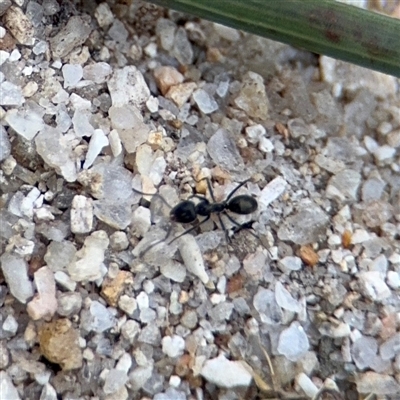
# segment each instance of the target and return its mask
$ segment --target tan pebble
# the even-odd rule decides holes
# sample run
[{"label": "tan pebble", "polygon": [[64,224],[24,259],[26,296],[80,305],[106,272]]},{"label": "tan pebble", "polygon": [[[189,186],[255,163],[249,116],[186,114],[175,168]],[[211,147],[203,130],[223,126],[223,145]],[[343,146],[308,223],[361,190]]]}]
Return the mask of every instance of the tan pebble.
[{"label": "tan pebble", "polygon": [[166,98],[170,99],[180,108],[188,101],[193,92],[197,87],[196,83],[192,82],[185,82],[187,83],[183,83],[176,85],[171,86],[165,96]]},{"label": "tan pebble", "polygon": [[179,297],[179,302],[180,304],[184,304],[188,302],[189,298],[189,294],[185,291],[181,291]]},{"label": "tan pebble", "polygon": [[133,278],[132,274],[128,271],[119,271],[115,278],[111,279],[106,277],[102,285],[101,295],[107,302],[111,307],[116,307],[119,299],[122,294],[127,286],[133,283]]},{"label": "tan pebble", "polygon": [[20,44],[30,46],[34,44],[34,28],[30,20],[23,12],[20,8],[15,6],[11,6],[7,11],[3,18],[4,18],[4,26],[7,27],[10,32],[13,36]]},{"label": "tan pebble", "polygon": [[22,90],[22,94],[26,97],[28,98],[32,96],[37,92],[38,88],[38,84],[34,81],[29,81]]},{"label": "tan pebble", "polygon": [[303,262],[310,266],[314,266],[318,263],[319,259],[318,255],[311,246],[307,245],[305,246],[301,246],[300,251],[300,258],[301,258]]},{"label": "tan pebble", "polygon": [[154,77],[157,85],[163,95],[165,95],[168,91],[171,86],[176,85],[183,82],[184,77],[179,71],[172,67],[168,66],[162,66],[154,70]]},{"label": "tan pebble", "polygon": [[69,370],[79,368],[82,366],[82,353],[79,344],[79,334],[77,330],[73,328],[71,322],[67,319],[60,319],[55,321],[45,324],[40,328],[38,333],[39,337],[40,350],[41,354],[51,362],[58,364],[62,367],[63,370]]},{"label": "tan pebble", "polygon": [[214,63],[218,62],[222,62],[226,59],[225,58],[219,49],[214,47],[212,47],[207,50],[206,58],[208,62]]},{"label": "tan pebble", "polygon": [[161,131],[153,131],[149,133],[149,134],[147,142],[150,144],[153,150],[158,149],[161,145],[163,138],[163,132]]}]

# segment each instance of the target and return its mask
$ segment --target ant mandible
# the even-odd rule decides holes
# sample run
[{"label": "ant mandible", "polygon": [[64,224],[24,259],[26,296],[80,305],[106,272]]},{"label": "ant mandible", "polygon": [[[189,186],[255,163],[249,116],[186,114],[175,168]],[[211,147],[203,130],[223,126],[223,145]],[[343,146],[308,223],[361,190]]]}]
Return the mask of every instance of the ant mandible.
[{"label": "ant mandible", "polygon": [[[198,216],[205,217],[202,221],[185,231],[170,241],[169,244],[198,228],[210,219],[212,214],[216,214],[222,229],[224,231],[227,242],[231,241],[227,230],[221,216],[223,213],[235,226],[233,232],[236,233],[243,229],[251,229],[253,221],[246,222],[241,224],[228,214],[227,211],[242,215],[247,215],[252,213],[257,210],[258,206],[256,199],[249,195],[240,195],[234,196],[236,192],[251,179],[246,180],[238,185],[234,190],[232,190],[225,200],[221,202],[216,201],[209,178],[204,178],[201,180],[206,180],[208,189],[212,200],[212,203],[204,197],[196,194],[190,196],[188,200],[182,201],[172,208],[170,212],[170,219],[175,222],[182,223],[191,223],[195,221]],[[134,189],[133,191],[139,194],[149,196],[158,196],[167,206],[171,208],[170,206],[162,196],[156,193],[152,194],[144,193]],[[157,244],[167,239],[170,233],[171,229],[169,229],[165,238],[153,244],[143,252],[146,252]],[[201,201],[195,204],[191,199],[196,198]],[[250,231],[253,236],[260,240],[256,234]]]}]

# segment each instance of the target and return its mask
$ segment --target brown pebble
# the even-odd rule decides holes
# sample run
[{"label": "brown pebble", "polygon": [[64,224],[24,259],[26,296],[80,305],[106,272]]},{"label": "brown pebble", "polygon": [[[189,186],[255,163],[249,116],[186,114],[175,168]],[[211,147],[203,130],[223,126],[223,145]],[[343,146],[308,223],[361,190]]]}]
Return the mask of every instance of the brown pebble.
[{"label": "brown pebble", "polygon": [[341,239],[343,247],[347,249],[350,247],[351,243],[352,236],[352,232],[348,230],[345,230],[342,235],[342,237]]},{"label": "brown pebble", "polygon": [[244,278],[242,275],[238,274],[236,275],[235,275],[228,281],[227,286],[227,293],[230,294],[240,291],[243,287],[244,282]]},{"label": "brown pebble", "polygon": [[319,257],[318,255],[310,245],[304,245],[306,246],[301,246],[300,251],[300,258],[301,258],[303,262],[310,266],[315,266],[319,261]]}]

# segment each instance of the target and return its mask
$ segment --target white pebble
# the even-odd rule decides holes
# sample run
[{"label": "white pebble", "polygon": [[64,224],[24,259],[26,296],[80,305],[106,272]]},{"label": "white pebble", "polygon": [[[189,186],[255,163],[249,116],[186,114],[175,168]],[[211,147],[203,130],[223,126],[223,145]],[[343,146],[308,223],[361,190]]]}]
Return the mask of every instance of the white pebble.
[{"label": "white pebble", "polygon": [[209,382],[214,384],[219,387],[227,388],[244,387],[249,386],[252,380],[252,375],[243,365],[240,361],[231,361],[226,359],[224,355],[221,355],[216,358],[208,360],[205,362],[201,370],[201,375]]},{"label": "white pebble", "polygon": [[208,284],[209,278],[206,272],[204,263],[200,248],[194,237],[191,235],[183,235],[179,240],[179,250],[185,265],[189,272],[190,272],[196,276],[205,284]]},{"label": "white pebble", "polygon": [[314,398],[314,397],[318,391],[318,389],[316,386],[308,376],[302,372],[301,373],[297,375],[295,379],[296,383],[304,392],[309,398]]}]

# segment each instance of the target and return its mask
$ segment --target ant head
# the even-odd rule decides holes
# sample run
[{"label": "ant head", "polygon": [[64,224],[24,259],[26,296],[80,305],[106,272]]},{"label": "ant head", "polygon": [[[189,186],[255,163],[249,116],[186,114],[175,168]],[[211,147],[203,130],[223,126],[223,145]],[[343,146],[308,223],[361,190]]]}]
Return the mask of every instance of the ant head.
[{"label": "ant head", "polygon": [[172,208],[170,212],[170,216],[171,220],[180,223],[190,223],[196,220],[197,216],[196,208],[194,203],[192,201],[186,200],[187,201],[183,201]]}]

